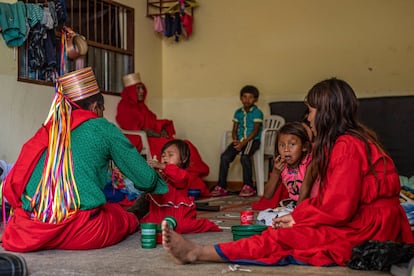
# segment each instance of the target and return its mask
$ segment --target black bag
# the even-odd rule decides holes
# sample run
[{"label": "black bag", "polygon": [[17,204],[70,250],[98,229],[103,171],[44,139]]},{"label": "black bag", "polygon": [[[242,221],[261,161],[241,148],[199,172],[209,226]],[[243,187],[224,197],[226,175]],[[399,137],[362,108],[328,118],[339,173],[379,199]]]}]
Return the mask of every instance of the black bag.
[{"label": "black bag", "polygon": [[9,253],[0,253],[0,276],[24,276],[28,275],[27,267],[24,258],[18,255],[14,255]]},{"label": "black bag", "polygon": [[127,211],[132,213],[140,220],[149,212],[150,202],[148,198],[147,197],[147,193],[142,193],[135,201],[127,210]]},{"label": "black bag", "polygon": [[347,266],[353,269],[362,270],[367,270],[390,271],[391,265],[399,263],[407,262],[414,257],[414,244],[408,244],[389,241],[384,242],[376,241],[367,241],[360,245],[353,248],[351,260],[347,264]]}]

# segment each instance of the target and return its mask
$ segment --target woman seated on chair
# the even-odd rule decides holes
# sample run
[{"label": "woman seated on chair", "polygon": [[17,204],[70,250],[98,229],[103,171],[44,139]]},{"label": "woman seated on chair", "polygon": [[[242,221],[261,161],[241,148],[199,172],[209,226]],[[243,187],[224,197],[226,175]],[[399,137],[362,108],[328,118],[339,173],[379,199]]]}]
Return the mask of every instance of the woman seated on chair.
[{"label": "woman seated on chair", "polygon": [[[146,87],[140,78],[140,73],[132,73],[123,77],[124,88],[121,95],[121,100],[118,105],[117,110],[116,121],[121,128],[131,130],[144,130],[147,135],[151,153],[158,157],[161,155],[161,150],[164,144],[174,138],[175,132],[173,121],[166,119],[158,119],[155,113],[150,110],[145,103],[147,92]],[[209,196],[209,191],[202,178],[208,175],[209,171],[209,167],[202,159],[197,149],[188,139],[184,141],[189,145],[191,154],[190,161],[190,165],[187,169],[190,177],[189,188],[201,190],[201,196]],[[139,152],[142,148],[142,144],[140,136],[136,135],[126,135]]]}]

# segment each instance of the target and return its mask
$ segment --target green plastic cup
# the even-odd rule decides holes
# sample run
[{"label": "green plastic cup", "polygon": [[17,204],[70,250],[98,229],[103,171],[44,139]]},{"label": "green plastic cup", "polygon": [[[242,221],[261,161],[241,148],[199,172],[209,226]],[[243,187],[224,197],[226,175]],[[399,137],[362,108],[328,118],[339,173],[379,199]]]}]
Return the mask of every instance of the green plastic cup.
[{"label": "green plastic cup", "polygon": [[234,241],[244,238],[249,237],[253,235],[260,234],[269,227],[262,225],[235,225],[231,227],[232,232]]},{"label": "green plastic cup", "polygon": [[177,227],[177,223],[176,219],[172,216],[168,216],[163,219],[169,224],[169,226],[173,229],[175,229]]},{"label": "green plastic cup", "polygon": [[156,240],[156,236],[157,224],[155,223],[142,223],[141,226],[141,244],[142,248],[148,249],[151,248],[155,248],[157,243]]}]

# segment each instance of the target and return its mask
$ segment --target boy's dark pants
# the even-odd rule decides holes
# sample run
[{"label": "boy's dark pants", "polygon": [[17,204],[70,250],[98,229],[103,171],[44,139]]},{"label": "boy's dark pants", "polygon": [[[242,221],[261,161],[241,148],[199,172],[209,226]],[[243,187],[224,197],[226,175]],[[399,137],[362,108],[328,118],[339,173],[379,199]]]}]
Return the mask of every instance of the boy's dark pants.
[{"label": "boy's dark pants", "polygon": [[227,179],[228,171],[230,164],[235,158],[240,153],[240,161],[242,165],[243,177],[243,184],[249,185],[249,186],[253,187],[252,172],[252,157],[255,152],[259,149],[260,145],[260,140],[254,140],[249,142],[248,142],[246,146],[240,151],[235,149],[232,143],[228,145],[227,149],[221,154],[218,185],[219,186],[225,189],[227,186]]}]

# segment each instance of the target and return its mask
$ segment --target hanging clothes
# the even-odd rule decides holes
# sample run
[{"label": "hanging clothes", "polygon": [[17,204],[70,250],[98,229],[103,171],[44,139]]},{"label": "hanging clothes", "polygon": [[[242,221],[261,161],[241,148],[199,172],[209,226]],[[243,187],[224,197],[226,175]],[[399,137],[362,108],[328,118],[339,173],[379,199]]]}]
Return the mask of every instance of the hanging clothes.
[{"label": "hanging clothes", "polygon": [[164,22],[161,16],[157,15],[159,16],[154,16],[154,31],[159,33],[163,33],[164,31]]},{"label": "hanging clothes", "polygon": [[8,47],[18,47],[22,46],[27,37],[28,29],[26,25],[26,10],[25,5],[22,1],[18,1],[18,2],[11,4],[0,3],[0,23],[2,30],[2,35]]},{"label": "hanging clothes", "polygon": [[164,23],[164,36],[166,37],[170,37],[174,35],[173,28],[174,23],[174,19],[169,12],[165,14]]},{"label": "hanging clothes", "polygon": [[193,17],[190,15],[186,13],[184,13],[181,17],[182,26],[185,32],[187,38],[192,34],[193,30]]}]

